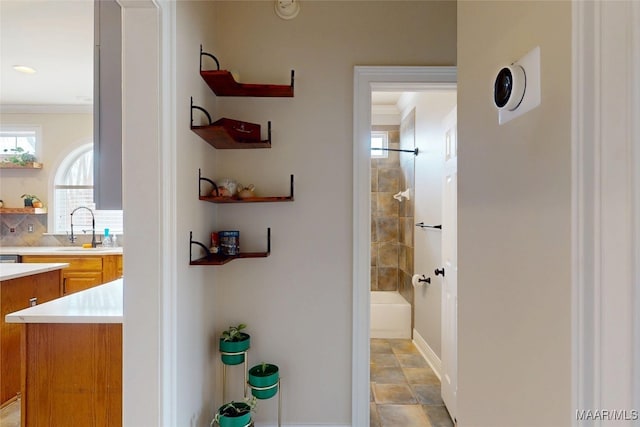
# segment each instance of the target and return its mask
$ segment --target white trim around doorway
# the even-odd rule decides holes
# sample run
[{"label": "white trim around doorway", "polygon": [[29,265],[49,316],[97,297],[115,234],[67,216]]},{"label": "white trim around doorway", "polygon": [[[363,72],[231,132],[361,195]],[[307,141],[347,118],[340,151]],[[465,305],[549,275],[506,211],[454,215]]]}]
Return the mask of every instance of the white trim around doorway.
[{"label": "white trim around doorway", "polygon": [[369,349],[370,301],[369,297],[370,269],[370,156],[369,143],[371,124],[371,90],[413,91],[422,90],[455,89],[457,82],[457,67],[393,67],[355,66],[354,71],[354,119],[353,154],[354,158],[353,193],[353,316],[352,365],[352,426],[369,426],[369,405],[370,401],[369,382]]}]

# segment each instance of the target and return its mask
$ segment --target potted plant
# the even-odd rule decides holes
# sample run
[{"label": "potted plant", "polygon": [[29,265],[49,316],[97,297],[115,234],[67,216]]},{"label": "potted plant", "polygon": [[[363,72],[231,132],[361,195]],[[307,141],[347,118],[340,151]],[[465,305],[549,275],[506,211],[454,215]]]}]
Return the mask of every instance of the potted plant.
[{"label": "potted plant", "polygon": [[28,164],[28,163],[32,163],[36,161],[36,157],[32,154],[24,151],[23,147],[18,147],[13,149],[5,149],[4,151],[5,153],[10,151],[13,153],[6,161],[17,165],[24,166]]},{"label": "potted plant", "polygon": [[210,424],[212,427],[215,422],[221,427],[247,427],[251,422],[251,413],[256,405],[256,399],[255,397],[251,399],[247,398],[244,402],[235,402],[233,401],[225,404],[220,407]]},{"label": "potted plant", "polygon": [[249,382],[253,396],[259,399],[268,399],[274,396],[278,392],[279,370],[277,365],[266,363],[264,362],[249,369]]},{"label": "potted plant", "polygon": [[43,205],[39,198],[36,195],[24,194],[20,197],[24,199],[24,206],[27,207],[40,207],[40,209]]},{"label": "potted plant", "polygon": [[[239,353],[244,352],[250,348],[250,336],[246,333],[240,332],[247,327],[244,323],[237,326],[230,326],[229,329],[223,332],[219,342],[219,350],[223,353]],[[227,365],[237,365],[244,362],[245,354],[239,354],[231,355],[227,354],[221,354],[222,362]]]}]

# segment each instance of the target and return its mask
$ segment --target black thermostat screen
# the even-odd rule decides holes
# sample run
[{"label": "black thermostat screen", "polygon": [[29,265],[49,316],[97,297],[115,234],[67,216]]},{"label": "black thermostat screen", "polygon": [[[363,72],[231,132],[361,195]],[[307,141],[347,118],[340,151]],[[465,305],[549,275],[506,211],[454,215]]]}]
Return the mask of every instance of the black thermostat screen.
[{"label": "black thermostat screen", "polygon": [[511,95],[513,87],[513,77],[511,71],[507,68],[503,68],[499,73],[495,81],[494,88],[494,96],[495,104],[500,108],[504,107],[507,103]]}]

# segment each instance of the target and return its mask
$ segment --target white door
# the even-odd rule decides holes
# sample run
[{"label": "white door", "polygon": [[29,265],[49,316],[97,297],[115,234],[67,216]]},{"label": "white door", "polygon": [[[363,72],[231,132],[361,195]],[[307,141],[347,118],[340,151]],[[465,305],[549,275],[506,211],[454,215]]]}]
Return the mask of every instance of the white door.
[{"label": "white door", "polygon": [[442,257],[443,265],[440,271],[442,279],[442,310],[441,335],[442,353],[441,392],[443,400],[453,420],[456,420],[457,393],[457,249],[457,111],[455,107],[445,118],[443,122],[444,136],[444,159],[442,217]]}]

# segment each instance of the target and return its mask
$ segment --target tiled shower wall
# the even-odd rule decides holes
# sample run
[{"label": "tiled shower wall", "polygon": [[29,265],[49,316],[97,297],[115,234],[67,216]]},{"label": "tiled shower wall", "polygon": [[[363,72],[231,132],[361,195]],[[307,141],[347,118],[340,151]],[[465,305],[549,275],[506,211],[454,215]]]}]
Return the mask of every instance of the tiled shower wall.
[{"label": "tiled shower wall", "polygon": [[[371,290],[400,291],[409,302],[413,302],[413,288],[411,284],[411,277],[413,273],[413,201],[404,200],[400,202],[392,198],[394,194],[413,186],[413,154],[388,152],[388,157],[371,159],[371,259]],[[373,131],[384,131],[388,133],[389,148],[401,148],[400,126],[372,126]]]}]

